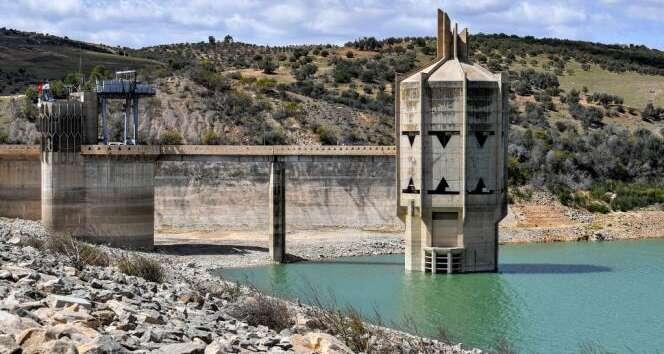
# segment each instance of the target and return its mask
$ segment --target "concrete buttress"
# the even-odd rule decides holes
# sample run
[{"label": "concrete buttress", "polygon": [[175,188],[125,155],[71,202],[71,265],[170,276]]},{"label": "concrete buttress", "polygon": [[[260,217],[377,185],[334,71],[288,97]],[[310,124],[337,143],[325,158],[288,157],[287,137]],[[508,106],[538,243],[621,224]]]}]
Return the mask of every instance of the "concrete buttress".
[{"label": "concrete buttress", "polygon": [[285,234],[286,215],[285,202],[286,183],[284,162],[279,160],[276,155],[270,166],[269,199],[268,223],[269,231],[269,251],[271,259],[275,262],[282,263],[285,259],[285,249],[286,245]]}]

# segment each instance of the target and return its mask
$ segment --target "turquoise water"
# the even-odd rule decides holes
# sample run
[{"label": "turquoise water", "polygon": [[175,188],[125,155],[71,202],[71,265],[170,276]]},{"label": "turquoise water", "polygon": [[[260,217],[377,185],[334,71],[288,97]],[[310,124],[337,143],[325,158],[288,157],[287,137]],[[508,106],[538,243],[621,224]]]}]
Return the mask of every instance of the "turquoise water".
[{"label": "turquoise water", "polygon": [[567,243],[500,246],[500,272],[491,274],[433,275],[403,272],[403,256],[348,257],[329,262],[303,263],[223,270],[223,277],[252,283],[257,287],[281,296],[306,302],[311,299],[312,287],[327,300],[332,293],[336,304],[349,304],[368,315],[378,311],[384,322],[390,322],[392,327],[402,327],[404,316],[410,317],[416,324],[419,331],[432,336],[441,324],[460,342],[489,350],[500,338],[505,339],[521,352],[534,353],[578,353],[585,344],[613,352],[661,353],[664,349],[664,240],[643,240],[596,243]]}]

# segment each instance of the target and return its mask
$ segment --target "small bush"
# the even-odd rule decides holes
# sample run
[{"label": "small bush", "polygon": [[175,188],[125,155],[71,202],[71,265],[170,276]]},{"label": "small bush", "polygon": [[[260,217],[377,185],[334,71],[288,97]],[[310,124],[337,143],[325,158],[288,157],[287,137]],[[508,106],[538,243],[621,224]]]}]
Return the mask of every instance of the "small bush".
[{"label": "small bush", "polygon": [[588,204],[587,209],[588,211],[596,213],[607,213],[611,210],[610,209],[609,205],[602,201],[594,200]]},{"label": "small bush", "polygon": [[348,58],[354,58],[354,53],[351,51],[347,51],[345,55]]},{"label": "small bush", "polygon": [[220,144],[220,136],[213,130],[207,130],[203,135],[201,139],[201,140],[204,145],[216,145]]},{"label": "small bush", "polygon": [[104,267],[110,265],[110,257],[102,250],[94,246],[76,240],[69,234],[50,235],[43,244],[43,248],[51,252],[64,256],[71,265],[77,269],[81,270],[87,265],[100,266]]},{"label": "small bush", "polygon": [[118,269],[123,273],[127,275],[141,277],[148,281],[160,283],[163,282],[165,275],[160,263],[156,260],[138,255],[134,255],[130,256],[122,256],[115,264]]},{"label": "small bush", "polygon": [[183,138],[181,134],[177,130],[173,129],[167,129],[160,134],[160,144],[163,145],[181,145],[183,142]]},{"label": "small bush", "polygon": [[286,303],[280,300],[269,297],[258,292],[255,296],[246,299],[233,308],[230,314],[235,317],[244,321],[253,326],[263,325],[278,332],[288,328],[292,325],[291,312]]},{"label": "small bush", "polygon": [[0,144],[5,144],[9,142],[9,137],[7,132],[3,130],[0,130]]},{"label": "small bush", "polygon": [[315,131],[319,136],[320,140],[323,145],[334,145],[338,144],[340,137],[340,131],[338,127],[328,124],[323,124],[317,127]]},{"label": "small bush", "polygon": [[38,250],[43,250],[45,245],[45,241],[41,238],[34,236],[29,236],[27,237],[21,238],[21,240],[20,245],[24,247],[29,246],[34,248]]}]

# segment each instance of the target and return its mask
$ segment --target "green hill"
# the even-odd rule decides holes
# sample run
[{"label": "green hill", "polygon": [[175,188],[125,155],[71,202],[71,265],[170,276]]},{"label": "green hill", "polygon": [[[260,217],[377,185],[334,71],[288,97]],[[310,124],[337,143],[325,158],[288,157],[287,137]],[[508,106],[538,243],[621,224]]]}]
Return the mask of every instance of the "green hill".
[{"label": "green hill", "polygon": [[0,94],[4,95],[20,93],[28,86],[36,84],[39,80],[49,80],[62,79],[69,73],[79,72],[79,66],[83,73],[89,72],[94,66],[101,65],[112,70],[131,68],[141,69],[160,64],[155,61],[119,55],[119,51],[113,48],[101,45],[96,45],[54,36],[8,29],[0,29],[0,87]]},{"label": "green hill", "polygon": [[[147,101],[142,112],[141,140],[146,143],[159,143],[161,139],[181,136],[183,142],[190,144],[304,144],[385,145],[394,143],[394,101],[393,84],[395,77],[430,63],[435,57],[435,39],[430,37],[409,37],[378,40],[372,37],[359,39],[343,46],[321,45],[270,47],[234,42],[230,36],[221,41],[170,44],[137,49],[113,48],[6,30],[0,43],[12,51],[3,54],[13,79],[5,84],[4,92],[18,92],[25,83],[42,79],[62,79],[66,73],[77,71],[79,58],[85,55],[83,71],[88,74],[94,65],[103,65],[107,70],[95,69],[95,76],[109,75],[109,69],[136,67],[142,79],[154,82],[158,96]],[[493,71],[509,71],[511,80],[510,117],[509,173],[512,199],[527,198],[531,187],[544,187],[557,194],[564,203],[598,211],[623,210],[664,202],[664,107],[664,52],[640,46],[628,46],[530,37],[478,34],[471,37],[471,59]],[[120,133],[120,116],[112,106],[111,135]],[[619,200],[607,200],[606,192],[620,190]],[[21,141],[10,134],[10,140]]]}]

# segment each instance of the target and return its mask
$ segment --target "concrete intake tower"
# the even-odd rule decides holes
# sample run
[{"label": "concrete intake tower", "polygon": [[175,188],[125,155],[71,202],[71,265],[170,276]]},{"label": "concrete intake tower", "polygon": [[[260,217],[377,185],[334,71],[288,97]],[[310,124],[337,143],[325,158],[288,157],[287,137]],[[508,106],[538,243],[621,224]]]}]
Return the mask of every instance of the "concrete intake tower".
[{"label": "concrete intake tower", "polygon": [[456,23],[452,30],[449,16],[438,9],[437,58],[430,66],[396,80],[397,173],[398,214],[406,224],[405,266],[407,270],[437,273],[488,272],[497,270],[498,250],[498,222],[507,214],[507,200],[506,159],[508,128],[508,80],[505,74],[494,74],[480,66],[469,62],[469,36],[467,28],[458,34]]}]

